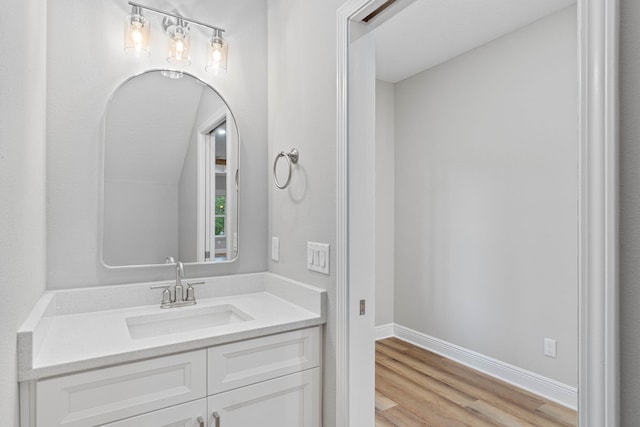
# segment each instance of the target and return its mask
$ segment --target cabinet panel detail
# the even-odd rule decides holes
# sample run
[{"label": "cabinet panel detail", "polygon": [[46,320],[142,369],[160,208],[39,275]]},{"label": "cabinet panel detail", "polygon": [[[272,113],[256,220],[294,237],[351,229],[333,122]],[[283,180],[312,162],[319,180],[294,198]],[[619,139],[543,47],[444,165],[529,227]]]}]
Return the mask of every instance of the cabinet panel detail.
[{"label": "cabinet panel detail", "polygon": [[37,384],[37,393],[36,415],[38,427],[59,426],[75,427],[102,424],[204,397],[206,396],[206,350],[192,352],[138,362],[41,381]]},{"label": "cabinet panel detail", "polygon": [[207,399],[201,399],[196,401],[183,404],[126,419],[105,425],[104,427],[142,427],[146,426],[161,427],[194,427],[199,426],[198,420],[199,416],[203,421],[207,419]]},{"label": "cabinet panel detail", "polygon": [[220,420],[220,425],[226,427],[245,427],[249,426],[272,427],[320,427],[320,406],[319,367],[293,374],[212,396],[208,398],[209,426],[215,426],[212,413],[216,413]]},{"label": "cabinet panel detail", "polygon": [[320,343],[319,327],[311,328],[213,347],[208,349],[208,394],[211,395],[307,369],[319,366]]}]

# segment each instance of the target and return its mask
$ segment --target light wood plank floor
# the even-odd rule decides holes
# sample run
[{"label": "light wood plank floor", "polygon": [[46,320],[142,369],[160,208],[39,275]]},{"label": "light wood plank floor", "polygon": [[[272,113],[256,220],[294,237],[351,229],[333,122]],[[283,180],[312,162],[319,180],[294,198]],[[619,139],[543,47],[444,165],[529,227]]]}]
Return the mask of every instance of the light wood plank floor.
[{"label": "light wood plank floor", "polygon": [[376,342],[376,427],[396,426],[401,427],[426,426],[444,427],[455,426],[518,426],[553,427],[578,425],[576,412],[440,356],[395,338],[390,338]]}]

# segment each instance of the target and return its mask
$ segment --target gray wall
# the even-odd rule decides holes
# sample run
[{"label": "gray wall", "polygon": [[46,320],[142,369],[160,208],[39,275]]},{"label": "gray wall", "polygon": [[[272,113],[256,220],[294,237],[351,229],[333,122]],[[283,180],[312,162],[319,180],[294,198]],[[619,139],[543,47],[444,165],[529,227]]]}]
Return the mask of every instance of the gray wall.
[{"label": "gray wall", "polygon": [[[324,346],[324,403],[325,426],[335,425],[335,310],[336,303],[335,280],[336,192],[336,13],[343,0],[268,0],[269,53],[268,65],[269,83],[268,109],[269,135],[269,153],[265,161],[271,172],[271,165],[277,152],[297,147],[300,153],[300,160],[294,171],[290,187],[284,190],[275,189],[269,173],[269,236],[280,237],[280,262],[273,262],[269,256],[269,271],[326,289],[328,293],[328,321]],[[330,264],[331,274],[327,276],[306,269],[306,241],[326,243],[331,245]]]},{"label": "gray wall", "polygon": [[[0,312],[0,423],[4,426],[19,426],[16,353],[16,332],[33,306],[44,290],[45,282],[45,98],[46,3],[34,0],[4,3],[0,20],[0,38],[5,41],[0,46],[0,181],[0,300],[2,304]],[[30,37],[16,37],[17,33]]]},{"label": "gray wall", "polygon": [[198,178],[197,171],[197,158],[198,128],[202,123],[205,110],[211,112],[202,107],[204,99],[211,99],[203,95],[201,97],[186,153],[179,182],[179,206],[178,210],[179,222],[179,259],[184,260],[197,260],[197,182]]},{"label": "gray wall", "polygon": [[[162,264],[167,256],[178,257],[178,245],[179,189],[177,184],[106,180],[104,190],[105,198],[108,202],[104,204],[104,260],[106,264],[114,266],[133,264]],[[152,211],[153,219],[148,216]]]},{"label": "gray wall", "polygon": [[[155,15],[152,30],[152,57],[140,61],[122,53],[123,18],[130,10],[126,2],[67,0],[50,2],[48,10],[47,105],[47,254],[47,288],[52,289],[68,288],[146,280],[172,279],[174,273],[171,267],[108,269],[101,265],[98,248],[100,178],[98,174],[101,143],[101,122],[109,97],[118,84],[130,76],[149,69],[166,67],[165,41]],[[204,46],[193,44],[193,62],[188,71],[214,86],[228,102],[237,119],[242,141],[240,179],[240,258],[233,264],[185,267],[186,277],[260,271],[266,270],[267,222],[266,108],[267,104],[267,33],[266,2],[262,0],[231,2],[220,0],[205,2],[189,0],[180,3],[180,12],[186,16],[194,17],[226,28],[229,45],[229,74],[216,77],[204,71]],[[169,10],[174,7],[167,0],[156,0],[152,5]],[[59,34],[83,35],[74,39],[72,52],[69,51],[69,39]],[[201,34],[203,42],[208,34]]]},{"label": "gray wall", "polygon": [[621,360],[621,426],[626,427],[636,427],[640,418],[640,406],[637,399],[640,394],[640,294],[640,211],[640,3],[636,0],[621,0],[621,40],[620,81],[621,145],[620,150],[621,185],[620,202],[621,206],[620,237],[621,274],[620,278]]},{"label": "gray wall", "polygon": [[[465,54],[396,84],[396,195],[395,322],[399,324],[573,386],[577,383],[577,81],[576,6],[566,9]],[[557,360],[543,356],[543,338],[558,340]]]},{"label": "gray wall", "polygon": [[375,320],[376,326],[385,325],[394,322],[394,300],[395,214],[395,88],[394,84],[378,80],[376,84],[375,155],[376,159],[375,182],[376,189],[375,230]]}]

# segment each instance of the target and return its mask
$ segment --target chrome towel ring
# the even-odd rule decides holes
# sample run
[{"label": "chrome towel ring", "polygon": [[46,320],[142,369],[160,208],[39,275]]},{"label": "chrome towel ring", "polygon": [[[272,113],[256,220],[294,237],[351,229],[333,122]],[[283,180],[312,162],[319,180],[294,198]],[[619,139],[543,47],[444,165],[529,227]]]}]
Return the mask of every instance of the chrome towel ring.
[{"label": "chrome towel ring", "polygon": [[[274,183],[278,189],[282,189],[286,188],[289,184],[291,179],[292,171],[292,165],[297,163],[299,159],[299,153],[296,148],[292,148],[290,152],[288,153],[281,151],[276,155],[273,165],[273,177]],[[288,165],[288,174],[286,180],[283,185],[279,183],[276,173],[276,169],[278,161],[283,157],[287,158]]]}]

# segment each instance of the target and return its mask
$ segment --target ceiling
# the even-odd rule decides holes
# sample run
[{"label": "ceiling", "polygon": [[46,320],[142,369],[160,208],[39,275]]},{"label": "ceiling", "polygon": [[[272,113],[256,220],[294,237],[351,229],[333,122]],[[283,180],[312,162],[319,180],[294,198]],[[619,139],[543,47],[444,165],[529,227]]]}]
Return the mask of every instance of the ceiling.
[{"label": "ceiling", "polygon": [[[575,0],[400,0],[394,8],[390,8],[388,15],[396,13],[375,29],[376,49],[376,71],[378,79],[394,83],[406,78],[484,44],[573,4]],[[371,23],[388,18],[383,14]]]}]

